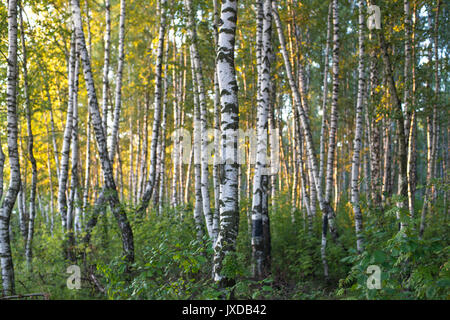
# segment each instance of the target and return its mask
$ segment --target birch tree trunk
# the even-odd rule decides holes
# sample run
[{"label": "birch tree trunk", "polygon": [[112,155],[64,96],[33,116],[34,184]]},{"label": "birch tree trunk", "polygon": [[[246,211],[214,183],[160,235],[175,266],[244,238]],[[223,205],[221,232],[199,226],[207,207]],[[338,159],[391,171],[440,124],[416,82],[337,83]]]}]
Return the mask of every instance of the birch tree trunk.
[{"label": "birch tree trunk", "polygon": [[218,236],[214,246],[213,278],[221,287],[234,285],[234,279],[227,278],[223,273],[223,264],[225,257],[232,255],[235,250],[239,219],[238,188],[238,156],[237,148],[238,140],[239,110],[237,93],[238,89],[236,78],[236,73],[234,61],[234,52],[236,31],[237,13],[237,1],[228,0],[228,1],[223,0],[220,15],[217,61],[218,82],[219,84],[221,108],[221,133],[222,137],[221,144],[222,153],[220,198],[220,224]]},{"label": "birch tree trunk", "polygon": [[105,10],[105,23],[106,27],[104,37],[104,62],[103,67],[102,90],[102,108],[103,126],[106,138],[108,135],[107,133],[108,129],[108,96],[109,84],[108,77],[109,71],[110,49],[111,26],[110,9],[110,0],[104,0]]},{"label": "birch tree trunk", "polygon": [[358,60],[358,89],[355,120],[355,135],[353,143],[353,152],[351,174],[351,200],[354,212],[357,250],[360,254],[363,250],[364,243],[363,238],[363,233],[362,214],[359,201],[360,195],[359,180],[360,158],[363,120],[363,102],[365,86],[364,57],[364,32],[363,34],[364,23],[363,0],[358,0],[359,14],[359,30],[358,45],[359,49]]},{"label": "birch tree trunk", "polygon": [[165,53],[165,61],[163,87],[164,88],[163,99],[162,121],[161,126],[161,138],[160,171],[160,176],[158,198],[158,213],[161,214],[163,210],[164,206],[164,190],[166,182],[166,177],[165,172],[166,166],[165,162],[166,150],[166,138],[167,108],[168,80],[168,53],[169,43],[167,42]]},{"label": "birch tree trunk", "polygon": [[22,63],[24,83],[24,90],[27,126],[27,132],[28,138],[27,149],[32,169],[32,177],[29,202],[29,215],[26,242],[25,254],[27,262],[27,266],[30,271],[32,268],[32,243],[34,232],[34,222],[36,214],[36,196],[37,174],[37,169],[36,160],[34,156],[34,138],[32,128],[32,112],[30,104],[28,81],[27,56],[27,50],[25,42],[25,32],[23,22],[23,8],[19,3],[20,11],[20,25],[22,49]]},{"label": "birch tree trunk", "polygon": [[79,67],[79,55],[76,53],[73,86],[73,110],[72,118],[73,120],[72,128],[71,149],[72,154],[71,157],[71,173],[70,190],[66,217],[67,235],[67,258],[71,261],[75,261],[75,257],[74,250],[75,242],[74,227],[76,227],[74,223],[76,219],[75,214],[76,210],[76,194],[78,193],[79,181],[79,156],[78,133],[78,89]]},{"label": "birch tree trunk", "polygon": [[125,24],[125,20],[126,0],[121,0],[120,3],[119,33],[118,58],[118,64],[116,77],[115,96],[115,102],[113,122],[111,137],[111,146],[109,150],[109,156],[112,163],[117,150],[118,135],[119,131],[120,116],[121,106],[122,98],[121,100],[122,86],[123,69],[124,61],[124,46]]},{"label": "birch tree trunk", "polygon": [[[171,204],[174,208],[178,206],[179,202],[179,198],[177,184],[179,180],[179,168],[180,154],[179,150],[180,136],[177,129],[180,129],[180,122],[178,108],[178,99],[174,97],[173,102],[173,108],[174,120],[173,124],[175,133],[173,143],[173,152],[172,157],[173,165],[172,172],[173,176],[172,183],[172,191]],[[177,71],[175,65],[172,72],[174,94],[177,94],[177,89],[179,85],[177,79]],[[176,43],[174,40],[173,47],[173,57],[174,63],[176,60]]]},{"label": "birch tree trunk", "polygon": [[4,175],[4,167],[5,159],[5,155],[3,151],[1,139],[0,140],[0,203],[2,202],[3,190],[4,178],[3,173]]},{"label": "birch tree trunk", "polygon": [[8,151],[10,167],[10,184],[0,209],[0,257],[2,280],[2,291],[3,295],[11,295],[15,293],[15,289],[14,270],[10,242],[10,235],[9,230],[11,213],[19,191],[21,182],[20,173],[20,163],[17,144],[18,134],[17,104],[16,100],[17,72],[17,0],[8,0],[8,53],[7,76],[6,101],[7,103],[7,133]]},{"label": "birch tree trunk", "polygon": [[325,51],[324,72],[322,104],[322,118],[320,138],[320,145],[319,176],[319,181],[322,185],[323,181],[324,164],[325,154],[325,141],[326,121],[327,123],[326,117],[327,113],[326,110],[328,90],[328,77],[329,51],[331,39],[332,10],[333,6],[333,2],[330,2],[328,11],[327,28],[327,34]]},{"label": "birch tree trunk", "polygon": [[[219,169],[220,155],[220,94],[218,80],[217,61],[215,61],[214,82],[214,149],[213,172],[214,203],[213,226],[213,233],[217,236],[219,229],[219,223],[220,207],[219,203],[220,197],[220,176],[219,178],[220,171]],[[218,5],[217,0],[213,0],[214,12],[214,32],[215,50],[216,58],[218,51],[218,41],[219,33],[218,35],[219,21],[219,9]]]},{"label": "birch tree trunk", "polygon": [[[202,200],[201,172],[201,132],[200,123],[201,125],[200,108],[198,94],[198,89],[194,81],[193,88],[193,94],[194,110],[193,114],[194,128],[193,147],[194,179],[195,200],[194,211],[194,217],[197,234],[197,238],[201,240],[203,236],[203,213],[202,209],[203,205]],[[194,62],[191,56],[192,74],[192,78],[195,82]],[[208,235],[209,233],[209,226],[207,225]]]},{"label": "birch tree trunk", "polygon": [[96,138],[99,156],[103,173],[105,186],[107,191],[107,198],[112,211],[118,223],[121,234],[123,248],[123,252],[129,268],[134,260],[134,243],[132,230],[127,218],[125,209],[120,203],[113,175],[113,170],[107,150],[105,133],[103,129],[102,120],[99,110],[98,102],[93,79],[90,61],[84,37],[80,8],[78,0],[71,0],[72,16],[75,27],[78,49],[79,47],[82,62],[84,77],[87,89],[89,109]]},{"label": "birch tree trunk", "polygon": [[[217,236],[213,231],[213,212],[211,212],[209,190],[208,151],[207,122],[207,109],[204,86],[202,66],[197,46],[197,35],[193,9],[192,0],[184,0],[188,18],[188,39],[190,42],[190,47],[194,76],[193,80],[196,85],[198,94],[198,99],[200,110],[200,129],[201,157],[200,161],[201,171],[201,191],[203,210],[203,214],[206,220],[206,225],[208,233],[214,244],[214,242]],[[195,147],[195,140],[194,142],[194,149]],[[196,121],[198,120],[194,117]]]},{"label": "birch tree trunk", "polygon": [[73,102],[74,80],[74,76],[76,60],[76,54],[75,31],[72,31],[71,42],[71,46],[69,59],[68,90],[69,93],[68,98],[68,103],[65,128],[63,139],[63,144],[61,152],[60,169],[60,174],[58,184],[58,207],[61,217],[62,225],[64,233],[67,229],[66,227],[67,219],[67,199],[66,195],[69,164],[69,154],[72,135],[73,117]]},{"label": "birch tree trunk", "polygon": [[326,211],[324,212],[327,214],[329,227],[334,240],[338,237],[334,223],[334,212],[331,206],[331,200],[333,188],[333,173],[336,144],[336,138],[338,122],[338,112],[339,80],[339,30],[338,7],[338,0],[333,0],[333,8],[332,12],[333,18],[333,38],[332,61],[333,89],[332,87],[332,99],[330,115],[330,120],[329,139],[328,148],[327,167],[326,176],[325,199],[324,199]]},{"label": "birch tree trunk", "polygon": [[158,43],[156,67],[155,92],[154,117],[150,154],[150,166],[149,175],[141,202],[137,210],[138,215],[142,216],[147,208],[152,195],[155,184],[157,155],[157,148],[159,133],[161,118],[161,102],[162,76],[161,78],[163,60],[164,40],[166,25],[166,8],[167,0],[161,0],[158,2],[160,10],[160,22]]},{"label": "birch tree trunk", "polygon": [[271,0],[259,0],[257,4],[258,8],[262,16],[257,23],[261,25],[261,44],[257,43],[261,55],[258,68],[259,96],[257,116],[258,117],[257,130],[257,145],[255,171],[253,186],[252,213],[252,257],[254,265],[253,274],[256,279],[263,279],[270,272],[269,267],[270,258],[265,256],[266,252],[265,247],[267,240],[264,236],[269,236],[266,232],[269,218],[268,213],[268,183],[269,171],[267,157],[268,139],[267,141],[268,127],[268,115],[270,107],[270,80],[271,37],[272,27]]},{"label": "birch tree trunk", "polygon": [[370,55],[370,102],[371,106],[372,122],[367,124],[368,130],[370,127],[370,146],[369,144],[370,152],[370,160],[371,182],[371,196],[372,202],[375,208],[381,208],[381,203],[382,199],[381,194],[381,186],[382,182],[381,177],[381,131],[380,133],[381,121],[377,118],[376,105],[378,94],[376,90],[378,83],[378,73],[376,51],[372,48]]}]

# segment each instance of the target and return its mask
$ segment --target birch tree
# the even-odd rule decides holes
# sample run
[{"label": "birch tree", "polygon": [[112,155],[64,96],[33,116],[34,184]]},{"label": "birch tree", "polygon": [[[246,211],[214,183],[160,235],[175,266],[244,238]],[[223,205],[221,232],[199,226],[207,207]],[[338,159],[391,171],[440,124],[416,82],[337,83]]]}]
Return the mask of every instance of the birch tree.
[{"label": "birch tree", "polygon": [[27,55],[27,50],[25,42],[25,31],[23,21],[23,7],[19,5],[20,9],[20,26],[22,50],[22,64],[24,84],[24,90],[27,125],[27,132],[28,138],[27,145],[27,149],[32,169],[32,177],[29,201],[29,215],[26,242],[26,249],[25,247],[27,264],[30,271],[33,264],[31,264],[32,258],[32,242],[34,234],[34,222],[36,214],[36,196],[37,174],[38,174],[36,160],[34,156],[34,137],[32,127],[32,112],[30,104],[28,78]]},{"label": "birch tree", "polygon": [[157,56],[156,66],[155,85],[154,117],[150,154],[150,166],[149,175],[141,201],[140,207],[136,210],[141,217],[147,208],[153,192],[154,191],[156,174],[157,148],[161,118],[161,104],[162,82],[162,76],[161,78],[163,60],[164,40],[166,25],[166,8],[167,0],[161,0],[158,2],[160,15],[160,22],[158,39]]},{"label": "birch tree", "polygon": [[10,170],[10,181],[9,186],[0,208],[0,257],[2,280],[2,295],[15,294],[15,284],[14,269],[11,250],[9,229],[11,213],[15,203],[20,187],[21,182],[20,165],[17,140],[18,136],[17,102],[16,98],[17,82],[17,0],[8,0],[8,52],[6,100],[7,104],[7,137],[8,151]]},{"label": "birch tree", "polygon": [[102,119],[99,110],[98,102],[93,79],[90,60],[85,41],[82,23],[80,6],[78,0],[71,0],[72,17],[74,22],[76,38],[82,62],[84,78],[87,90],[89,109],[96,138],[98,151],[104,178],[104,183],[107,190],[107,198],[112,212],[118,223],[121,234],[123,250],[124,255],[129,267],[134,260],[134,243],[132,230],[127,218],[125,210],[119,200],[117,191],[113,175],[113,170],[107,150],[105,133],[103,129]]},{"label": "birch tree", "polygon": [[105,23],[104,46],[104,60],[103,67],[102,90],[102,108],[103,124],[105,136],[108,136],[107,132],[108,128],[108,98],[109,82],[108,77],[109,73],[110,51],[111,26],[110,9],[110,0],[104,0],[105,10]]},{"label": "birch tree", "polygon": [[122,99],[122,80],[123,74],[124,56],[124,46],[125,24],[125,15],[126,5],[125,0],[121,0],[120,3],[119,33],[118,56],[118,62],[116,78],[115,93],[115,102],[113,122],[112,128],[110,149],[109,150],[109,156],[112,163],[117,150],[118,135],[119,131],[120,114]]},{"label": "birch tree", "polygon": [[359,20],[358,55],[358,89],[355,120],[355,135],[353,143],[353,151],[351,175],[351,199],[355,220],[355,225],[357,241],[357,250],[360,254],[363,249],[363,237],[362,233],[363,229],[362,220],[362,214],[359,201],[360,195],[359,181],[360,159],[363,119],[363,102],[365,87],[364,44],[364,23],[363,0],[358,0],[359,14]]},{"label": "birch tree", "polygon": [[262,279],[269,271],[269,257],[265,256],[266,251],[264,247],[266,244],[265,236],[270,236],[263,231],[269,220],[268,209],[268,182],[267,153],[268,143],[267,139],[268,129],[268,118],[270,99],[270,75],[271,41],[272,23],[271,0],[261,0],[257,2],[257,12],[261,11],[262,19],[258,19],[260,25],[262,42],[258,43],[261,57],[259,61],[258,72],[259,92],[258,111],[257,144],[255,172],[253,187],[252,212],[252,254],[254,266],[253,274],[257,278]]},{"label": "birch tree", "polygon": [[218,236],[214,246],[213,278],[221,286],[229,286],[234,283],[234,279],[227,278],[223,273],[223,265],[225,257],[234,254],[238,228],[239,215],[238,206],[238,183],[237,179],[238,175],[237,149],[238,139],[237,132],[239,121],[239,109],[237,95],[237,90],[236,73],[234,61],[234,55],[236,31],[237,13],[237,1],[233,0],[223,0],[222,3],[219,24],[218,51],[217,56],[217,65],[218,81],[220,93],[221,115],[221,137],[222,163],[220,169],[221,172],[220,177],[221,181],[220,192],[220,223]]},{"label": "birch tree", "polygon": [[[206,220],[206,226],[210,237],[214,242],[217,235],[213,233],[213,212],[211,212],[209,191],[208,150],[207,123],[207,109],[204,85],[203,77],[202,64],[198,50],[197,35],[192,2],[191,0],[185,0],[185,5],[187,13],[188,21],[187,25],[190,45],[191,56],[193,67],[193,78],[198,94],[198,101],[200,109],[200,119],[194,118],[196,122],[200,120],[197,126],[200,126],[199,131],[200,139],[197,143],[200,143],[200,155],[200,159],[201,181],[201,194],[202,198],[203,214]],[[194,149],[196,146],[196,141],[194,141]],[[194,133],[194,140],[196,136]],[[194,154],[194,159],[196,158]]]}]

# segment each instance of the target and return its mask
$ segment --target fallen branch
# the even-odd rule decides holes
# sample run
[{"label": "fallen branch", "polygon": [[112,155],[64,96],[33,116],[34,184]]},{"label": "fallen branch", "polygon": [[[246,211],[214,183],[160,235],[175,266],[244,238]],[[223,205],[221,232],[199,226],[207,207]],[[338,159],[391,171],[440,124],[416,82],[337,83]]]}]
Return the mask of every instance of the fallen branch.
[{"label": "fallen branch", "polygon": [[6,296],[0,297],[0,300],[6,300],[17,299],[28,298],[39,297],[43,297],[45,301],[46,300],[49,300],[50,294],[46,293],[33,293],[29,294],[21,294],[9,296]]}]

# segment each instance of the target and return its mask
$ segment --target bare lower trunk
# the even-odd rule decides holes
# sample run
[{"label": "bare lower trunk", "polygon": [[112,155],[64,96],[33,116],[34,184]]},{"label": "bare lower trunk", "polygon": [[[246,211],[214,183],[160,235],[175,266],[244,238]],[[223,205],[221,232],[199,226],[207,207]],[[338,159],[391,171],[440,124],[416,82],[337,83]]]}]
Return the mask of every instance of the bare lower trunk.
[{"label": "bare lower trunk", "polygon": [[15,293],[15,289],[14,270],[10,242],[10,217],[20,186],[20,165],[17,142],[18,134],[16,93],[17,79],[17,4],[16,0],[9,0],[8,5],[8,52],[7,77],[6,99],[7,105],[7,131],[8,151],[10,167],[10,184],[0,209],[0,257],[2,280],[2,291],[3,295],[11,295]]},{"label": "bare lower trunk", "polygon": [[36,214],[36,196],[37,174],[37,169],[36,160],[34,156],[34,151],[33,147],[34,143],[34,138],[32,130],[32,112],[30,104],[28,81],[27,56],[27,51],[25,41],[25,32],[23,22],[23,7],[20,7],[20,26],[21,32],[22,54],[22,63],[24,83],[25,106],[26,110],[28,143],[27,146],[28,156],[30,160],[32,171],[32,177],[29,201],[29,215],[26,242],[26,249],[25,247],[26,254],[27,266],[30,271],[32,268],[32,244],[34,233],[34,222]]},{"label": "bare lower trunk", "polygon": [[358,4],[359,8],[359,33],[358,78],[358,89],[355,122],[355,135],[353,143],[353,152],[351,174],[351,200],[353,208],[355,223],[356,237],[357,251],[361,254],[364,245],[362,231],[363,233],[362,216],[361,208],[359,202],[360,194],[359,181],[360,157],[362,133],[363,119],[363,101],[365,86],[364,57],[364,35],[363,31],[364,25],[363,0],[359,0]]},{"label": "bare lower trunk", "polygon": [[134,244],[132,231],[126,215],[126,212],[119,200],[118,194],[113,176],[113,170],[107,150],[105,133],[103,129],[102,120],[99,110],[98,102],[94,84],[90,61],[84,37],[80,9],[78,0],[71,0],[72,14],[76,32],[77,44],[80,51],[81,58],[88,97],[89,109],[96,138],[99,156],[103,173],[105,187],[107,191],[107,198],[112,212],[118,223],[121,234],[124,255],[129,267],[134,260]]},{"label": "bare lower trunk", "polygon": [[221,143],[223,164],[221,164],[220,169],[221,186],[220,191],[220,226],[218,236],[214,246],[214,252],[213,275],[214,279],[221,286],[230,286],[234,284],[235,280],[230,278],[223,274],[224,259],[228,256],[232,255],[235,250],[236,240],[238,231],[239,211],[237,181],[238,169],[237,148],[238,140],[237,131],[239,123],[239,110],[237,93],[238,89],[236,79],[236,73],[234,61],[234,51],[236,30],[237,12],[237,1],[228,1],[222,3],[220,16],[221,26],[219,32],[217,62],[218,82],[221,95],[220,97],[221,107],[221,130],[222,138]]}]

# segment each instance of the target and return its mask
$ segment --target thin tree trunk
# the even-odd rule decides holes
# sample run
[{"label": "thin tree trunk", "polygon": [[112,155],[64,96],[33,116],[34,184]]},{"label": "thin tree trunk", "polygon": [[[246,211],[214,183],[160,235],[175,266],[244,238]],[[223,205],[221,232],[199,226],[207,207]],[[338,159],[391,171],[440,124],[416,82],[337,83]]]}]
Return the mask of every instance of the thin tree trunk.
[{"label": "thin tree trunk", "polygon": [[117,150],[118,137],[119,129],[120,115],[122,99],[122,80],[123,74],[124,56],[125,58],[124,49],[125,25],[125,18],[126,2],[125,0],[121,0],[120,3],[119,34],[118,55],[118,64],[116,77],[115,96],[115,102],[113,122],[112,128],[111,139],[111,146],[109,150],[110,154],[109,155],[111,162],[113,162],[114,156]]},{"label": "thin tree trunk", "polygon": [[253,187],[252,212],[252,258],[254,265],[253,274],[256,279],[263,279],[270,271],[270,257],[265,256],[267,255],[266,245],[270,245],[265,238],[271,235],[264,231],[271,229],[267,226],[269,221],[268,208],[268,184],[269,172],[267,154],[268,142],[267,138],[268,130],[268,117],[270,106],[270,72],[271,68],[270,64],[271,52],[271,37],[272,27],[271,0],[261,0],[257,1],[258,23],[261,41],[257,43],[260,54],[259,66],[258,67],[259,96],[257,116],[258,121],[257,128],[257,149],[255,171]]},{"label": "thin tree trunk", "polygon": [[142,216],[146,210],[155,187],[157,151],[157,147],[161,118],[161,102],[162,76],[161,78],[163,60],[164,40],[166,25],[166,6],[167,0],[161,0],[157,3],[159,4],[160,17],[160,22],[158,43],[156,67],[155,92],[154,121],[153,124],[151,145],[150,154],[150,166],[149,175],[144,192],[142,196],[141,203],[137,210],[138,215]]},{"label": "thin tree trunk", "polygon": [[36,214],[36,195],[37,173],[37,166],[33,148],[34,142],[34,138],[32,130],[32,112],[30,104],[28,81],[27,56],[27,51],[25,41],[25,31],[23,23],[23,7],[19,5],[20,9],[20,25],[22,49],[22,63],[24,83],[24,90],[27,126],[28,143],[27,149],[32,169],[32,178],[29,201],[29,206],[28,233],[26,239],[26,254],[27,266],[30,271],[32,268],[32,243],[34,232],[34,222]]},{"label": "thin tree trunk", "polygon": [[106,26],[104,38],[104,62],[103,67],[102,90],[102,106],[103,128],[106,137],[108,136],[107,131],[108,133],[108,95],[109,85],[108,76],[109,72],[110,50],[111,25],[110,10],[110,0],[104,0],[105,10],[105,22]]},{"label": "thin tree trunk", "polygon": [[71,173],[70,190],[68,202],[66,219],[67,233],[67,258],[74,263],[75,259],[74,251],[75,241],[74,229],[76,226],[74,223],[76,219],[75,216],[76,208],[76,193],[78,192],[79,182],[79,156],[78,133],[78,89],[79,67],[79,57],[77,53],[74,72],[73,97],[73,112],[72,116],[73,122],[72,126],[71,153],[72,151],[71,160]]},{"label": "thin tree trunk", "polygon": [[66,121],[63,139],[63,144],[61,152],[60,171],[58,186],[58,207],[61,217],[63,232],[67,230],[66,226],[67,218],[67,197],[66,197],[69,163],[69,154],[72,135],[73,117],[73,102],[74,80],[74,76],[76,60],[76,55],[75,32],[72,30],[71,45],[68,70],[69,68],[68,81],[69,91]]},{"label": "thin tree trunk", "polygon": [[106,137],[103,129],[101,116],[99,110],[98,102],[94,84],[90,61],[84,37],[80,8],[78,0],[71,0],[72,11],[72,15],[74,22],[78,47],[80,52],[84,75],[88,95],[89,111],[91,114],[92,122],[97,142],[98,151],[103,173],[105,186],[107,193],[107,197],[112,211],[118,223],[122,238],[123,252],[129,268],[134,260],[134,243],[132,230],[127,218],[125,209],[120,203],[113,175],[113,169],[109,157],[106,144]]},{"label": "thin tree trunk", "polygon": [[[435,76],[435,100],[432,111],[432,120],[428,116],[427,123],[427,141],[428,147],[427,158],[428,162],[427,169],[426,187],[423,206],[421,215],[421,219],[419,233],[419,237],[422,238],[426,227],[426,217],[427,211],[431,207],[430,203],[433,198],[434,192],[434,186],[430,185],[435,173],[437,141],[438,132],[437,123],[437,105],[439,97],[440,84],[439,71],[438,40],[439,15],[440,5],[440,0],[438,0],[436,5],[434,27],[434,40]],[[432,59],[430,54],[430,61]]]},{"label": "thin tree trunk", "polygon": [[[220,150],[220,109],[220,94],[218,81],[217,60],[215,64],[216,67],[214,71],[214,148],[213,171],[214,204],[213,225],[213,234],[217,235],[219,230],[219,213],[220,185],[220,178],[219,176],[220,172],[219,168]],[[215,51],[216,57],[218,52],[218,41],[219,33],[218,35],[219,21],[219,9],[218,5],[217,0],[213,0],[214,12],[214,35]]]},{"label": "thin tree trunk", "polygon": [[[203,205],[202,200],[201,175],[201,131],[200,124],[201,126],[200,108],[198,96],[198,92],[197,87],[194,82],[193,87],[193,96],[194,110],[193,114],[194,128],[193,147],[194,179],[195,198],[194,213],[193,212],[197,234],[197,237],[200,241],[203,236],[203,213],[202,209]],[[195,81],[194,63],[191,57],[192,73],[192,79]],[[207,225],[208,235],[210,230],[208,224]]]},{"label": "thin tree trunk", "polygon": [[328,90],[328,77],[329,51],[331,39],[332,10],[333,2],[330,2],[328,11],[327,28],[327,34],[325,51],[324,72],[323,84],[322,107],[322,119],[320,137],[320,145],[319,176],[319,181],[322,185],[323,181],[324,164],[325,154],[325,136],[327,117],[326,118],[327,113],[326,110]]},{"label": "thin tree trunk", "polygon": [[[188,32],[190,44],[191,57],[193,66],[193,82],[197,89],[199,106],[200,118],[199,126],[200,128],[200,146],[201,188],[203,212],[206,222],[206,226],[210,237],[214,243],[217,236],[218,235],[213,233],[213,212],[211,212],[210,203],[209,187],[208,154],[207,120],[207,109],[203,77],[202,65],[197,46],[197,35],[193,9],[192,0],[184,0],[188,18]],[[199,120],[194,117],[194,120]],[[195,140],[194,142],[194,149],[195,147]]]},{"label": "thin tree trunk", "polygon": [[332,98],[330,116],[330,127],[329,131],[328,154],[327,162],[326,181],[325,195],[324,199],[326,211],[325,212],[328,216],[328,223],[332,236],[336,241],[337,235],[334,223],[334,213],[331,206],[331,199],[333,188],[333,166],[335,157],[336,143],[337,138],[338,114],[339,78],[339,45],[340,47],[339,32],[338,5],[338,0],[333,0],[333,38],[332,61],[332,71],[333,79]]},{"label": "thin tree trunk", "polygon": [[359,201],[360,196],[359,179],[360,157],[363,123],[363,102],[365,86],[364,57],[364,23],[363,0],[358,0],[359,12],[359,35],[358,44],[359,48],[358,61],[358,89],[355,122],[355,134],[353,144],[353,152],[351,174],[351,200],[354,213],[357,250],[360,254],[363,250],[364,243],[362,231],[363,232],[362,214]]},{"label": "thin tree trunk", "polygon": [[17,0],[9,0],[8,5],[8,53],[7,76],[6,101],[7,103],[7,133],[8,151],[10,167],[10,182],[9,187],[1,205],[0,218],[0,257],[2,277],[2,291],[3,295],[11,295],[15,294],[15,287],[14,270],[10,242],[10,216],[19,191],[21,182],[20,173],[20,164],[17,141],[18,135],[17,103],[16,99],[17,73]]}]

